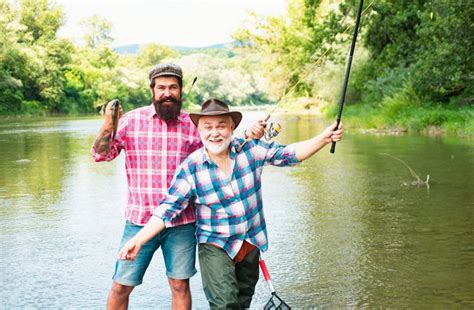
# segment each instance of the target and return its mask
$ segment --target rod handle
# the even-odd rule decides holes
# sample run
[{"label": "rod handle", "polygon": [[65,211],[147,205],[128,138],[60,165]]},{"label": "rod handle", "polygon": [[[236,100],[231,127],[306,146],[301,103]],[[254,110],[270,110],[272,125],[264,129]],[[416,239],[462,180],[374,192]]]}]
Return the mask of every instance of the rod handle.
[{"label": "rod handle", "polygon": [[260,257],[259,262],[260,268],[264,277],[264,278],[267,283],[272,294],[275,293],[275,290],[272,284],[270,277],[270,275],[266,266],[265,261],[261,258]]},{"label": "rod handle", "polygon": [[239,152],[240,152],[245,144],[252,139],[251,136],[247,138],[238,146],[236,151]]},{"label": "rod handle", "polygon": [[[330,153],[335,153],[336,143],[337,142],[333,141],[331,146]],[[342,119],[338,117],[336,121],[336,125],[334,130],[337,130],[339,127],[341,120]]]},{"label": "rod handle", "polygon": [[260,267],[265,280],[268,281],[270,280],[270,275],[267,268],[265,263],[263,259],[260,259],[259,262]]}]

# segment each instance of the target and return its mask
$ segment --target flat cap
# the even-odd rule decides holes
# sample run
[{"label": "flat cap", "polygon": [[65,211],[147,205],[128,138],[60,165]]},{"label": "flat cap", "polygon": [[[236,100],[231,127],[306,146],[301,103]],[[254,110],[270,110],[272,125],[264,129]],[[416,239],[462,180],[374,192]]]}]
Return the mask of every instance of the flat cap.
[{"label": "flat cap", "polygon": [[182,73],[182,69],[178,65],[170,63],[160,63],[162,64],[158,64],[151,68],[149,72],[149,78],[150,82],[152,82],[154,78],[161,76],[175,76],[181,79],[182,79],[183,74]]}]

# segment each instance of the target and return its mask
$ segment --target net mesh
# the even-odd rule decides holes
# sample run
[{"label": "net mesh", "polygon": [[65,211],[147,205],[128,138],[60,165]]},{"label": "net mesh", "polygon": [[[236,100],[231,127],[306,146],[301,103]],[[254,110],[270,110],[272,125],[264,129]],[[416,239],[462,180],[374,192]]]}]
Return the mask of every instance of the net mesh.
[{"label": "net mesh", "polygon": [[269,301],[268,301],[264,307],[264,310],[271,310],[275,309],[282,310],[291,309],[291,307],[287,304],[275,293],[273,293],[272,296]]}]

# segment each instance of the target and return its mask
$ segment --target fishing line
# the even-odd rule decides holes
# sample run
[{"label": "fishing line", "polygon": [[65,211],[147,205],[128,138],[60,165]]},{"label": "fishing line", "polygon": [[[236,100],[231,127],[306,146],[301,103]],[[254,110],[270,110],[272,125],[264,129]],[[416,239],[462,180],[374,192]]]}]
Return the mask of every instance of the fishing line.
[{"label": "fishing line", "polygon": [[[278,98],[274,107],[269,112],[264,120],[266,123],[270,118],[271,116],[281,105],[284,101],[282,100],[287,97],[294,92],[297,86],[302,83],[302,80],[308,76],[316,67],[316,66],[320,65],[326,55],[331,50],[328,48],[325,52],[316,59],[307,69],[302,72],[302,78],[298,79],[295,84],[292,85],[289,90],[283,93],[283,95]],[[243,147],[248,141],[252,139],[252,136],[249,136],[241,143],[237,149],[239,153]],[[272,138],[278,135],[282,128],[277,122],[276,127],[279,129],[275,130],[273,127]],[[374,0],[361,12],[361,16],[365,15],[368,10],[376,0]],[[344,35],[347,31],[356,26],[349,25],[340,35]],[[271,136],[266,131],[264,136]],[[311,59],[316,53],[316,52],[309,58]],[[272,128],[267,129],[272,131]]]},{"label": "fishing line", "polygon": [[[302,80],[306,77],[321,63],[323,59],[330,50],[331,49],[327,49],[322,55],[317,58],[315,62],[311,64],[309,68],[304,71],[302,75],[303,78],[298,80],[291,88],[280,97],[277,99],[277,103],[273,108],[268,114],[270,115],[274,113],[276,110],[281,104],[283,99],[285,98],[295,90],[298,85],[302,83]],[[374,0],[362,11],[361,16],[365,15],[367,11],[372,5],[376,0]],[[356,26],[350,25],[346,27],[346,29],[340,34],[343,35],[350,29]],[[310,57],[311,58],[315,53]]]}]

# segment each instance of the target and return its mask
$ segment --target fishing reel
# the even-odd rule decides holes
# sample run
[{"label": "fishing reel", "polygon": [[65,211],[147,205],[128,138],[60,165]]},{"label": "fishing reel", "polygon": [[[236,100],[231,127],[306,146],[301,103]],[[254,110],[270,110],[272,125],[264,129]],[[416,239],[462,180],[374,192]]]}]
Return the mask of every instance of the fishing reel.
[{"label": "fishing reel", "polygon": [[[277,136],[281,132],[282,128],[280,124],[278,123],[270,123],[265,126],[264,133],[264,138],[268,141]],[[237,152],[240,152],[245,144],[253,138],[251,137],[246,137],[246,138],[237,148]],[[264,120],[266,121],[271,117],[269,116]]]},{"label": "fishing reel", "polygon": [[269,123],[271,124],[267,125],[264,131],[264,138],[268,141],[277,136],[278,136],[282,129],[281,125],[278,123]]}]

